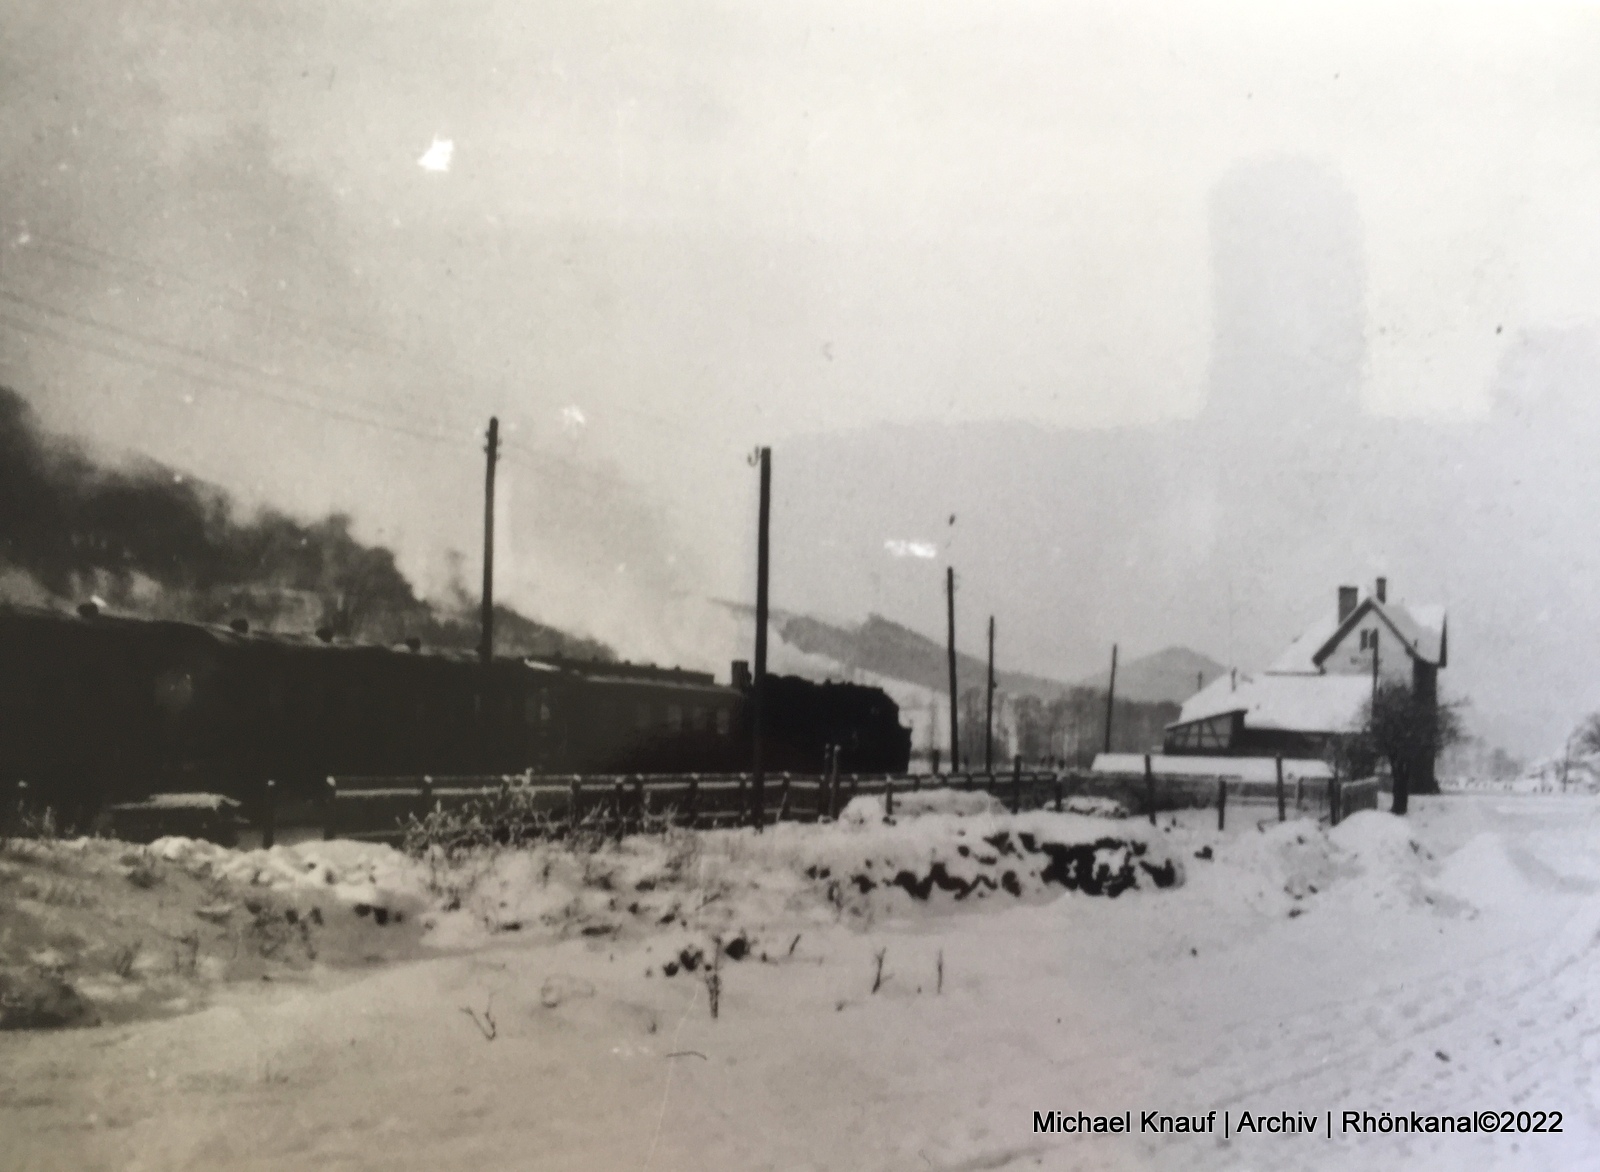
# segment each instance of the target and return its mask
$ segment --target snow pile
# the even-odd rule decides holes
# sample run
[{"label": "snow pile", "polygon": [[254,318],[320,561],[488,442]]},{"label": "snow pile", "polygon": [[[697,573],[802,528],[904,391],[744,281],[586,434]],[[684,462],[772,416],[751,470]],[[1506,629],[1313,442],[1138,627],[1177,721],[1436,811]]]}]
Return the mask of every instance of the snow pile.
[{"label": "snow pile", "polygon": [[420,916],[435,947],[466,947],[507,931],[607,938],[687,929],[712,935],[759,931],[775,923],[901,912],[926,903],[937,909],[989,896],[1047,898],[1066,890],[1111,898],[1133,889],[1171,887],[1183,882],[1183,866],[1153,827],[1078,814],[1004,814],[990,795],[945,789],[909,794],[888,819],[882,797],[857,797],[834,825],[777,824],[759,835],[748,828],[633,837],[584,850],[559,842],[416,860],[388,846],[342,841],[314,842],[241,852],[191,838],[164,838],[150,852],[198,877],[288,893],[317,892],[344,905],[384,916]]},{"label": "snow pile", "polygon": [[1503,839],[1499,834],[1485,832],[1476,836],[1446,859],[1434,881],[1435,888],[1481,908],[1512,909],[1538,900],[1537,892],[1509,856]]},{"label": "snow pile", "polygon": [[182,837],[166,837],[157,840],[147,848],[153,856],[175,864],[197,877],[287,893],[318,892],[346,905],[382,909],[386,912],[420,913],[434,903],[425,868],[390,846],[341,840],[241,851],[202,840]]}]

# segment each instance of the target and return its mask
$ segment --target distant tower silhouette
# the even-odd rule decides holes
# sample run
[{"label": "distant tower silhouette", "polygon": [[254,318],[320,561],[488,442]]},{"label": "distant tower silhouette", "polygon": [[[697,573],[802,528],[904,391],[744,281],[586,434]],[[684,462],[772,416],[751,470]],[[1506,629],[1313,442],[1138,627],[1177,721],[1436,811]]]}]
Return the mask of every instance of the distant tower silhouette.
[{"label": "distant tower silhouette", "polygon": [[1209,207],[1213,276],[1214,340],[1205,421],[1261,439],[1286,431],[1304,433],[1339,419],[1350,420],[1359,409],[1359,388],[1365,356],[1365,272],[1361,223],[1355,199],[1338,177],[1312,161],[1286,156],[1267,156],[1237,164],[1213,189]]}]

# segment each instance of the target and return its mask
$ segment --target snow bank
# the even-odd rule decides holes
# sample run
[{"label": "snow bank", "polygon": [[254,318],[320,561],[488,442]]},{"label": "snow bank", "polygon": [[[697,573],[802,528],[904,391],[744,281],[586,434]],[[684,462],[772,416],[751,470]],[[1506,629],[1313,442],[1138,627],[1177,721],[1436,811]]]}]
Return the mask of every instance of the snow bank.
[{"label": "snow bank", "polygon": [[1436,888],[1481,908],[1506,909],[1524,905],[1538,898],[1537,892],[1509,856],[1503,838],[1498,834],[1487,832],[1476,836],[1446,859],[1433,884]]},{"label": "snow bank", "polygon": [[216,879],[283,892],[317,891],[344,904],[417,914],[435,903],[426,868],[390,846],[339,840],[242,851],[223,847],[208,841],[174,836],[158,839],[147,848],[153,855],[178,865],[197,877]]},{"label": "snow bank", "polygon": [[1351,815],[1327,833],[1337,847],[1371,865],[1391,864],[1420,849],[1413,838],[1412,827],[1405,819],[1391,814],[1372,810],[1363,810]]},{"label": "snow bank", "polygon": [[926,905],[937,911],[973,898],[1048,898],[1065,891],[1112,898],[1133,889],[1171,887],[1183,882],[1184,870],[1166,841],[1142,823],[1037,811],[1011,817],[987,794],[935,789],[914,794],[887,819],[882,797],[857,797],[838,822],[826,825],[778,824],[762,833],[741,829],[636,836],[587,852],[554,841],[519,850],[493,850],[448,860],[438,855],[417,861],[388,846],[345,841],[313,842],[240,852],[188,837],[159,839],[149,850],[199,877],[286,892],[316,892],[357,909],[422,917],[434,946],[467,947],[506,931],[604,937],[684,928],[714,934],[751,930],[780,921],[876,914]]}]

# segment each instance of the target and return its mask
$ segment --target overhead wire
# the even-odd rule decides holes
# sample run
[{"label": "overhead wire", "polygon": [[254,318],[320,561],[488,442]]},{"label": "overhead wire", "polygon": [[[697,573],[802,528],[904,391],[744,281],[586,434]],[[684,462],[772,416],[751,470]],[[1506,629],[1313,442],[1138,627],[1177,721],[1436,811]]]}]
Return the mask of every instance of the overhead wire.
[{"label": "overhead wire", "polygon": [[310,402],[259,387],[247,387],[172,363],[87,339],[75,337],[42,324],[25,320],[0,311],[0,325],[72,348],[88,351],[118,361],[139,365],[229,392],[256,397],[330,417],[431,442],[470,443],[469,439],[436,431],[427,432],[398,423],[362,415],[333,406]]},{"label": "overhead wire", "polygon": [[[113,251],[52,234],[29,229],[30,243],[45,245],[40,251],[52,251],[58,258],[81,267],[106,273],[105,262],[130,270],[167,278],[201,291],[249,301],[250,308],[234,303],[218,302],[219,307],[249,316],[256,306],[287,315],[323,331],[331,331],[378,343],[397,354],[408,354],[410,348],[391,336],[315,316],[273,299],[252,298],[246,290],[204,279],[171,267],[159,265],[147,259]],[[169,287],[150,276],[135,277],[140,282],[165,291]],[[80,253],[100,259],[99,265],[72,253]]]},{"label": "overhead wire", "polygon": [[[28,229],[32,251],[105,275],[127,277],[104,264],[156,274],[131,278],[162,292],[175,292],[158,277],[166,277],[196,289],[226,296],[210,303],[213,307],[243,317],[273,325],[272,314],[283,314],[312,328],[328,345],[342,345],[328,331],[375,342],[394,357],[416,360],[415,349],[388,335],[335,323],[272,299],[251,298],[249,306],[238,304],[236,298],[250,298],[245,290],[206,280],[167,266],[47,232]],[[685,448],[700,445],[701,437],[687,424],[666,414],[623,404],[608,403],[599,410],[629,416],[652,424],[654,439],[662,439],[662,428],[677,434],[672,441]],[[415,396],[400,393],[417,420],[425,417]],[[308,388],[287,377],[247,368],[249,373]],[[380,405],[367,404],[385,412],[393,410],[392,402]],[[99,259],[99,263],[72,254],[80,252]],[[373,352],[373,348],[359,343],[358,348]]]},{"label": "overhead wire", "polygon": [[[128,350],[123,347],[74,336],[54,328],[0,311],[0,325],[67,347],[94,353],[119,362],[134,364],[231,393],[258,398],[362,426],[401,435],[432,444],[445,444],[464,449],[478,447],[480,438],[439,429],[423,430],[403,423],[362,414],[329,403],[309,401],[264,388],[243,385],[177,364]],[[581,477],[631,489],[636,487],[624,478],[520,441],[501,440],[501,458],[535,472],[547,472],[552,462]]]},{"label": "overhead wire", "polygon": [[[337,351],[353,349],[384,359],[419,363],[417,348],[390,336],[340,324],[271,299],[251,298],[247,290],[197,278],[184,272],[50,234],[30,231],[26,255],[68,264],[113,280],[133,281],[164,294],[179,295],[182,291],[167,282],[175,281],[206,294],[205,307],[273,328],[279,328],[283,317],[296,323],[298,336],[315,339]],[[401,392],[399,396],[414,414],[426,414],[427,406],[417,395]],[[96,259],[75,255],[75,250],[83,252]]]},{"label": "overhead wire", "polygon": [[[234,394],[255,397],[350,423],[430,442],[462,446],[479,444],[479,436],[458,432],[436,418],[402,410],[397,420],[395,404],[339,394],[322,386],[68,310],[1,288],[0,297],[24,309],[129,343],[279,385],[300,393],[291,395],[233,381],[132,350],[125,346],[88,339],[10,314],[0,313],[0,324],[62,346],[75,347],[120,362],[134,364]],[[170,278],[203,291],[237,297],[245,294],[153,263],[47,233],[29,230],[30,242],[47,245],[33,250],[105,275],[125,278],[101,262]],[[538,472],[552,463],[582,477],[624,487],[637,487],[620,475],[608,473],[555,452],[502,437],[502,453],[514,463]],[[659,413],[612,403],[601,409],[642,419],[655,425],[654,437],[659,441],[662,427],[678,433],[686,446],[691,440],[686,425]],[[331,323],[269,299],[252,303],[326,331]],[[405,357],[405,348],[390,337],[334,324],[336,332],[372,339]],[[257,321],[263,317],[259,310],[220,300],[214,306]],[[174,292],[163,280],[146,276],[132,278],[162,292]],[[99,263],[71,255],[74,251],[100,258]],[[323,340],[339,345],[324,333]]]},{"label": "overhead wire", "polygon": [[[173,342],[139,331],[131,330],[0,289],[0,298],[41,314],[128,340],[139,345],[172,353],[289,387],[319,398],[342,402],[346,405],[387,413],[394,411],[392,405],[348,395],[340,395],[325,388],[205,351]],[[413,417],[409,422],[417,426],[431,426],[446,430],[436,420]]]}]

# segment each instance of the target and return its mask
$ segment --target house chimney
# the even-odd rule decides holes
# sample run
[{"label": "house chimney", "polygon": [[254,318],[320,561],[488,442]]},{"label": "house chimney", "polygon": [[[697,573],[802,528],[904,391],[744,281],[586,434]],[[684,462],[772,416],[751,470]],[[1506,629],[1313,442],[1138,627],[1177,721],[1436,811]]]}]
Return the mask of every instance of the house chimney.
[{"label": "house chimney", "polygon": [[1341,624],[1354,612],[1358,603],[1358,588],[1354,586],[1339,586],[1338,591],[1338,620]]},{"label": "house chimney", "polygon": [[1375,593],[1377,601],[1381,603],[1386,603],[1387,581],[1386,577],[1377,577],[1375,585]]}]

